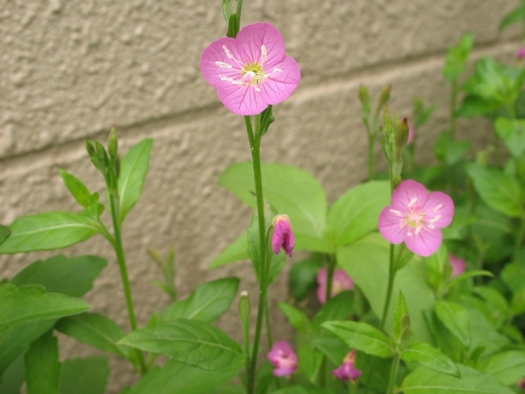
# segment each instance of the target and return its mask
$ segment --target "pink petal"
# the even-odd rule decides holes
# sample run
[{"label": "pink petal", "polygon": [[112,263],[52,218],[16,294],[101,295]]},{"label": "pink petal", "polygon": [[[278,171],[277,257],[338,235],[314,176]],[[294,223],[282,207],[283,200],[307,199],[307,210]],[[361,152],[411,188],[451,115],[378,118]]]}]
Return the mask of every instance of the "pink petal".
[{"label": "pink petal", "polygon": [[298,85],[300,78],[300,68],[293,58],[285,56],[283,61],[279,63],[274,67],[269,68],[265,65],[265,72],[268,76],[267,79],[259,84],[262,100],[269,105],[274,105],[279,103],[288,98]]},{"label": "pink petal", "polygon": [[404,241],[407,231],[405,225],[402,229],[400,224],[404,217],[398,215],[392,211],[392,205],[389,205],[380,212],[378,224],[379,231],[384,238],[389,242],[393,244],[398,244]]},{"label": "pink petal", "polygon": [[251,63],[256,62],[262,65],[263,61],[261,47],[265,45],[267,56],[264,64],[271,67],[283,60],[285,50],[283,37],[275,27],[268,23],[255,23],[246,26],[240,30],[236,38],[238,42],[242,44],[244,50],[241,59],[244,63]]},{"label": "pink petal", "polygon": [[[242,66],[236,59],[241,58],[238,49],[238,44],[234,38],[225,37],[211,43],[202,53],[199,65],[203,76],[210,85],[216,88],[223,86],[232,85],[232,83],[224,80],[221,76],[232,78],[234,80],[240,80],[242,76],[241,70]],[[233,58],[229,58],[224,47],[227,49]],[[227,68],[228,64],[231,68]]]},{"label": "pink petal", "polygon": [[430,192],[426,201],[421,210],[425,213],[425,223],[431,222],[437,228],[443,228],[449,225],[453,219],[454,209],[454,204],[451,198],[447,194],[440,192]]},{"label": "pink petal", "polygon": [[392,204],[393,208],[402,212],[406,212],[410,210],[409,204],[423,206],[426,202],[428,194],[426,188],[422,184],[410,179],[402,181],[394,191],[392,195]]},{"label": "pink petal", "polygon": [[442,235],[440,229],[434,229],[422,228],[420,232],[416,235],[413,231],[411,236],[406,235],[405,241],[407,248],[414,253],[421,256],[426,257],[431,255],[436,252],[440,245],[442,240]]},{"label": "pink petal", "polygon": [[217,90],[218,96],[222,103],[232,112],[238,115],[246,116],[259,114],[269,106],[262,100],[259,92],[256,92],[254,86],[242,86],[231,84],[222,87]]},{"label": "pink petal", "polygon": [[340,269],[338,269],[334,271],[333,281],[335,285],[336,281],[339,285],[339,288],[343,290],[348,290],[353,288],[354,283],[353,281],[344,270]]}]

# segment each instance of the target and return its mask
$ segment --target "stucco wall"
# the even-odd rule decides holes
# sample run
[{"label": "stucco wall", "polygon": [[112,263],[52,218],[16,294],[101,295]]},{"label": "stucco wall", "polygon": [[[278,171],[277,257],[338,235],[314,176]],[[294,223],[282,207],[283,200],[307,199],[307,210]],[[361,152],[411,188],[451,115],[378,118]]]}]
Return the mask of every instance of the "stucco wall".
[{"label": "stucco wall", "polygon": [[[192,1],[124,0],[0,0],[0,221],[8,225],[16,216],[56,209],[77,209],[56,171],[63,167],[85,181],[92,190],[102,191],[102,180],[85,155],[84,140],[88,138],[104,141],[112,124],[117,126],[123,151],[146,136],[155,138],[144,195],[125,222],[124,238],[139,322],[144,325],[151,313],[167,304],[167,298],[149,283],[161,274],[145,253],[149,245],[164,251],[171,245],[176,249],[179,274],[177,280],[180,295],[188,294],[195,284],[227,274],[243,276],[242,289],[254,289],[254,279],[247,263],[207,272],[206,265],[248,225],[250,212],[216,184],[219,175],[229,164],[250,158],[242,119],[226,111],[200,75],[198,64],[201,51],[212,41],[226,33],[219,0]],[[298,61],[302,70],[302,82],[289,100],[273,109],[277,120],[263,140],[263,160],[293,164],[311,172],[326,188],[330,202],[366,176],[366,137],[361,123],[357,89],[361,82],[370,87],[373,98],[386,84],[393,84],[391,111],[409,116],[414,95],[439,107],[420,139],[420,157],[430,161],[433,136],[446,127],[448,88],[440,73],[447,47],[456,43],[465,32],[472,31],[475,38],[474,58],[488,53],[511,62],[518,43],[516,29],[499,36],[496,29],[501,17],[516,5],[515,0],[337,0],[245,0],[243,24],[264,20],[273,23],[284,35],[288,53]],[[100,236],[67,250],[66,254],[99,253],[111,262],[87,298],[93,310],[106,313],[124,327],[128,327],[124,301],[114,255]],[[47,254],[32,254],[1,257],[0,276],[11,276],[27,263]],[[460,122],[459,137],[487,138],[488,128],[484,122]],[[113,359],[112,366],[121,373],[112,375],[110,393],[133,380],[133,374]],[[235,310],[219,322],[225,330],[240,338]],[[91,353],[83,346],[64,340],[64,357]],[[284,275],[271,291],[272,300],[285,297]],[[284,324],[279,324],[278,331],[283,336],[288,332]],[[284,322],[275,312],[276,322]]]}]

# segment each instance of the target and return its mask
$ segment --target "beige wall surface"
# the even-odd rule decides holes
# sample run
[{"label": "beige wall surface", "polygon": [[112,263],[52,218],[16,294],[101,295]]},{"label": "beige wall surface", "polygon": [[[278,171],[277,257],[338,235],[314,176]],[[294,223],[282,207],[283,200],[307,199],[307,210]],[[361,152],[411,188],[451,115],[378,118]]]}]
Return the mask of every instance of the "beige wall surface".
[{"label": "beige wall surface", "polygon": [[[125,220],[124,239],[139,323],[144,325],[152,312],[166,306],[168,299],[150,284],[160,273],[145,251],[149,245],[165,252],[172,245],[177,253],[179,294],[187,295],[196,284],[225,275],[242,276],[241,289],[255,289],[254,279],[248,263],[235,264],[220,270],[207,270],[208,263],[247,227],[251,212],[217,184],[218,176],[229,164],[250,158],[242,118],[229,113],[220,103],[215,92],[201,77],[198,65],[201,51],[212,41],[226,34],[219,0],[187,1],[129,0],[0,0],[0,221],[6,225],[20,215],[60,209],[77,209],[57,173],[60,167],[76,174],[94,191],[102,191],[102,179],[87,159],[84,149],[85,138],[105,141],[111,125],[117,125],[123,152],[144,137],[155,138],[143,197]],[[330,202],[366,176],[366,138],[361,122],[357,92],[360,82],[370,87],[373,98],[386,84],[393,84],[391,110],[403,116],[410,115],[412,97],[417,96],[439,107],[419,141],[420,158],[431,162],[431,149],[435,134],[446,127],[448,87],[440,73],[445,53],[466,31],[475,34],[474,58],[489,54],[511,63],[518,44],[518,29],[510,29],[503,35],[497,34],[497,24],[518,2],[513,0],[244,0],[243,24],[268,20],[283,33],[288,53],[301,64],[302,81],[290,99],[274,108],[276,121],[263,141],[262,156],[264,161],[289,163],[308,170],[325,186]],[[123,327],[128,327],[125,305],[114,255],[100,236],[66,250],[66,254],[97,253],[110,262],[87,297],[94,311],[108,314]],[[0,257],[0,277],[10,277],[29,262],[52,252]],[[459,138],[488,138],[488,127],[483,121],[460,122]],[[115,392],[136,378],[130,371],[112,359],[114,370],[108,392]],[[219,322],[221,326],[239,340],[237,315],[234,309]],[[91,354],[85,347],[64,339],[63,357]],[[284,274],[271,290],[272,301],[286,298],[286,282]],[[276,311],[277,336],[288,336],[288,329]]]}]

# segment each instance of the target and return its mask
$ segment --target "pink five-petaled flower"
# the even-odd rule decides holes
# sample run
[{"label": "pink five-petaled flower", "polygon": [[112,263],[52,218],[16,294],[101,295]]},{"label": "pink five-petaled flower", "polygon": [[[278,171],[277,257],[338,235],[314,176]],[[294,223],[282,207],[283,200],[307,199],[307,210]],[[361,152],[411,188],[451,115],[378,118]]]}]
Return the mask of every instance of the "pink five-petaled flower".
[{"label": "pink five-petaled flower", "polygon": [[524,59],[525,57],[525,47],[521,47],[515,52],[516,59]]},{"label": "pink five-petaled flower", "polygon": [[288,342],[284,341],[278,341],[273,344],[271,351],[267,354],[267,358],[274,368],[273,372],[274,376],[280,377],[285,376],[292,374],[296,370],[297,366],[297,355],[293,350]]},{"label": "pink five-petaled flower", "polygon": [[428,192],[422,184],[412,180],[405,180],[399,184],[392,195],[392,204],[383,209],[379,216],[379,231],[386,240],[393,244],[405,243],[408,249],[414,253],[423,256],[431,256],[439,247],[442,240],[441,228],[448,226],[452,220],[454,209],[454,203],[449,196],[441,192]]},{"label": "pink five-petaled flower", "polygon": [[342,364],[336,369],[331,372],[337,378],[344,382],[350,381],[353,383],[361,376],[362,372],[355,368],[356,351],[352,350],[351,352],[346,355],[344,359]]},{"label": "pink five-petaled flower", "polygon": [[216,89],[220,100],[229,110],[238,115],[255,115],[260,113],[270,105],[278,104],[288,98],[298,85],[300,78],[300,68],[294,59],[284,54],[284,41],[278,30],[268,23],[255,23],[244,27],[239,32],[236,38],[225,37],[215,41],[203,51],[200,62],[200,69],[207,82]]},{"label": "pink five-petaled flower", "polygon": [[463,273],[466,269],[466,264],[464,260],[451,254],[449,254],[449,261],[452,268],[452,278],[453,278]]},{"label": "pink five-petaled flower", "polygon": [[273,220],[273,226],[274,228],[272,238],[272,249],[275,254],[279,253],[280,249],[282,248],[288,256],[292,257],[292,252],[295,243],[293,231],[292,230],[290,221],[287,215],[283,214],[284,215],[276,215]]},{"label": "pink five-petaled flower", "polygon": [[[344,270],[340,269],[335,269],[332,281],[331,295],[332,297],[338,294],[343,291],[348,290],[353,288],[354,283],[352,279],[348,276]],[[318,272],[317,277],[318,288],[317,289],[317,298],[321,304],[325,304],[326,300],[327,271],[326,267],[322,267]]]}]

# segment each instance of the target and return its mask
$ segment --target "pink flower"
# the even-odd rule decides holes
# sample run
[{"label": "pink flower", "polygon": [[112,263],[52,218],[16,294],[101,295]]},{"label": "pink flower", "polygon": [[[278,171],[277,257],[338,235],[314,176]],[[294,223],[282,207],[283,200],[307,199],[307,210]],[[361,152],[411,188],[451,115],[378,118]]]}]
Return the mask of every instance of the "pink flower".
[{"label": "pink flower", "polygon": [[355,368],[356,351],[354,350],[349,353],[345,357],[342,364],[336,369],[331,372],[337,378],[344,382],[351,381],[353,384],[361,375],[363,372]]},{"label": "pink flower", "polygon": [[[348,276],[344,270],[340,269],[336,269],[333,276],[332,281],[331,295],[332,297],[346,290],[352,289],[354,285],[353,280]],[[326,267],[322,267],[318,272],[317,277],[318,288],[317,289],[317,298],[321,304],[325,304],[326,300],[327,271]]]},{"label": "pink flower", "polygon": [[521,47],[516,51],[515,55],[517,59],[524,59],[525,57],[525,47]]},{"label": "pink flower", "polygon": [[464,272],[466,268],[466,264],[464,260],[453,255],[454,254],[449,254],[449,260],[450,264],[452,267],[452,277],[456,277]]},{"label": "pink flower", "polygon": [[413,142],[414,136],[414,129],[411,123],[408,123],[409,130],[408,134],[408,138],[406,144],[407,145],[411,144]]},{"label": "pink flower", "polygon": [[274,368],[273,372],[274,376],[280,377],[285,376],[292,374],[296,370],[297,366],[297,356],[293,350],[288,342],[284,341],[279,341],[274,343],[272,348],[268,354],[267,353],[267,358]]},{"label": "pink flower", "polygon": [[284,54],[284,42],[280,33],[270,23],[255,23],[242,28],[236,38],[225,37],[215,41],[203,51],[200,62],[200,69],[207,82],[216,89],[220,100],[229,110],[238,115],[255,115],[260,113],[270,105],[278,104],[288,98],[298,85],[300,78],[300,69],[295,60]]},{"label": "pink flower", "polygon": [[272,249],[275,254],[279,253],[280,249],[282,248],[288,256],[292,257],[292,251],[295,243],[294,236],[288,216],[283,214],[284,215],[276,215],[273,220],[274,231],[272,237]]},{"label": "pink flower", "polygon": [[409,250],[416,254],[423,256],[431,256],[439,247],[442,240],[441,228],[448,226],[452,220],[454,209],[454,203],[449,196],[441,192],[432,192],[428,193],[423,185],[413,180],[405,180],[399,184],[392,195],[392,204],[383,209],[379,216],[379,231],[386,240],[393,244],[404,242]]},{"label": "pink flower", "polygon": [[521,378],[517,383],[518,387],[523,391],[525,391],[525,377],[523,378]]}]

